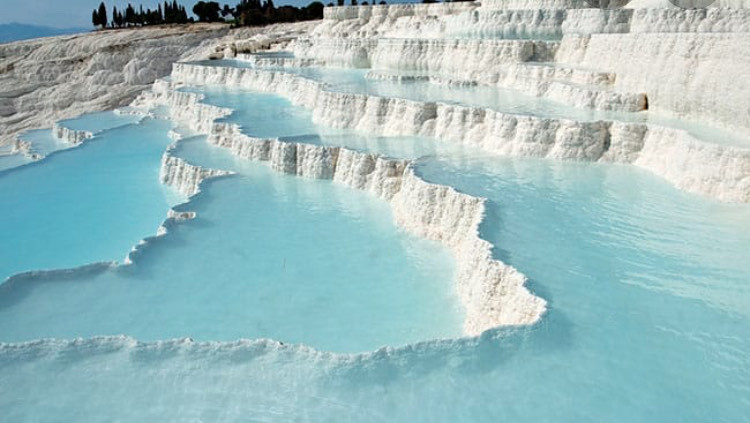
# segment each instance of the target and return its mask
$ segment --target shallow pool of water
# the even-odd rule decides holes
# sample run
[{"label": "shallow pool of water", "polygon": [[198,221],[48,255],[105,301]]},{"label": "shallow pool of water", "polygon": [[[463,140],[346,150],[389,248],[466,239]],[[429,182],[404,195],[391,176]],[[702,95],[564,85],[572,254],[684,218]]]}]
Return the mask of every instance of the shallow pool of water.
[{"label": "shallow pool of water", "polygon": [[[724,204],[681,192],[649,173],[631,166],[490,157],[470,151],[444,150],[437,141],[400,139],[358,143],[360,148],[418,157],[416,171],[425,178],[489,200],[481,235],[496,245],[494,255],[529,276],[529,289],[548,301],[549,311],[533,326],[491,330],[477,338],[460,338],[460,316],[451,287],[452,260],[441,247],[407,236],[394,227],[387,204],[327,181],[310,181],[272,173],[266,165],[243,162],[197,137],[182,141],[174,153],[198,164],[238,171],[237,176],[214,181],[185,209],[198,211],[198,218],[173,228],[170,234],[149,246],[134,266],[122,270],[0,286],[0,340],[20,341],[49,336],[86,339],[0,344],[0,406],[9,421],[109,420],[114,412],[121,420],[268,421],[637,421],[736,422],[750,413],[750,262],[745,259],[750,248],[750,209],[745,205]],[[328,134],[282,101],[272,100],[265,117],[245,116],[246,132],[282,133],[291,142],[335,143],[348,134]],[[26,167],[0,175],[0,193],[15,193],[13,205],[27,200],[14,186],[42,179]],[[76,167],[74,156],[103,143],[108,132],[84,147],[53,156],[42,166]],[[239,107],[260,102],[247,94],[220,94],[213,101]],[[17,257],[22,237],[8,241],[2,257]],[[45,199],[39,201],[25,216],[44,216]],[[55,197],[80,189],[72,178]],[[321,352],[373,350],[384,343],[392,346],[361,354]],[[88,338],[94,334],[120,334],[132,337]],[[118,129],[133,135],[146,124]],[[47,248],[42,230],[35,248]],[[54,244],[60,252],[79,247]],[[290,132],[274,118],[289,122]],[[110,221],[108,228],[126,231]]]},{"label": "shallow pool of water", "polygon": [[[747,135],[723,128],[699,122],[685,120],[655,112],[644,111],[635,113],[597,110],[572,107],[543,97],[537,97],[512,89],[480,85],[468,86],[441,84],[420,80],[407,80],[401,81],[369,79],[366,76],[370,69],[363,69],[328,67],[274,68],[260,68],[259,71],[280,71],[297,74],[309,79],[324,83],[330,91],[398,98],[426,102],[438,102],[473,107],[480,107],[511,114],[541,116],[560,119],[570,119],[582,121],[611,120],[630,122],[649,123],[666,127],[684,130],[702,141],[735,147],[750,148],[750,142]],[[241,60],[222,60],[217,66],[248,68],[253,66]],[[420,77],[426,76],[443,77],[443,75],[418,71],[406,71],[398,70],[397,75]],[[217,65],[217,62],[201,62],[202,65]],[[386,74],[394,72],[385,70]]]},{"label": "shallow pool of water", "polygon": [[326,181],[313,181],[278,175],[262,164],[242,162],[232,167],[243,174],[211,183],[206,192],[185,208],[198,212],[198,219],[174,227],[169,235],[148,248],[133,266],[98,274],[10,284],[0,291],[0,340],[7,342],[49,337],[68,338],[126,334],[146,341],[188,336],[201,341],[224,341],[242,338],[270,338],[305,344],[332,351],[368,351],[384,345],[402,345],[425,339],[458,336],[461,332],[461,311],[454,294],[452,257],[442,246],[401,233],[394,225],[387,204],[366,194]]},{"label": "shallow pool of water", "polygon": [[0,212],[0,231],[3,235],[3,241],[0,245],[0,279],[25,271],[74,267],[98,261],[122,260],[132,246],[145,236],[154,234],[176,196],[159,182],[159,172],[162,153],[171,140],[166,136],[171,124],[165,121],[148,120],[141,124],[122,127],[105,133],[76,148],[56,153],[44,160],[0,173],[0,190],[2,194]]},{"label": "shallow pool of water", "polygon": [[360,151],[373,152],[396,158],[416,158],[429,155],[444,155],[467,151],[467,148],[453,143],[439,142],[431,138],[421,137],[392,137],[372,136],[348,129],[334,129],[315,124],[309,111],[279,96],[246,90],[240,90],[217,86],[186,87],[186,91],[202,94],[206,104],[234,109],[230,116],[220,120],[240,125],[243,133],[256,137],[278,138],[283,141],[320,145],[341,146]]},{"label": "shallow pool of water", "polygon": [[[46,417],[106,416],[115,406],[126,419],[153,420],[168,418],[233,420],[250,416],[262,420],[457,421],[665,421],[741,421],[750,407],[746,397],[750,387],[747,358],[749,330],[746,250],[750,241],[741,230],[750,220],[745,206],[723,205],[678,192],[653,176],[633,168],[519,159],[456,158],[422,161],[417,171],[432,181],[453,183],[460,189],[491,199],[488,224],[482,228],[483,236],[497,243],[496,255],[529,275],[531,288],[550,302],[550,312],[536,325],[523,329],[491,331],[479,338],[427,342],[360,355],[323,354],[301,346],[259,341],[220,343],[171,342],[139,343],[130,339],[100,339],[75,343],[51,342],[1,348],[0,363],[6,383],[1,385],[0,404],[18,418]],[[197,221],[177,230],[171,249],[190,249],[193,231],[197,242],[217,236]],[[203,287],[188,281],[188,294],[212,299],[208,280]],[[197,209],[206,201],[206,214],[220,199],[211,195],[196,202]],[[210,185],[208,193],[218,190],[231,179]],[[155,309],[166,296],[155,296]],[[236,244],[241,252],[250,242]],[[346,328],[353,322],[337,321]]]}]

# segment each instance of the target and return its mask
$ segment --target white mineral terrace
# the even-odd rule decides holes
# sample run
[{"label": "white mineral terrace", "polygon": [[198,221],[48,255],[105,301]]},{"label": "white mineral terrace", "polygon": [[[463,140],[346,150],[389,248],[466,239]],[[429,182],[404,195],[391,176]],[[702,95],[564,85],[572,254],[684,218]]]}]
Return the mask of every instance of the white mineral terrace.
[{"label": "white mineral terrace", "polygon": [[[482,108],[461,106],[438,102],[423,102],[329,91],[320,83],[289,73],[253,69],[176,64],[172,76],[172,82],[191,84],[221,84],[274,93],[287,97],[294,103],[312,109],[314,120],[322,124],[384,135],[420,135],[482,148],[488,152],[504,155],[631,163],[660,175],[682,189],[728,201],[750,202],[750,149],[699,140],[686,131],[649,124],[611,121],[579,121],[510,114]],[[193,127],[203,133],[211,126],[212,106],[202,105],[196,112]],[[168,97],[177,106],[190,101],[187,93]],[[169,84],[162,82],[155,85],[154,95],[161,95],[169,91]]]},{"label": "white mineral terrace", "polygon": [[[176,63],[168,80],[149,75],[141,80],[156,82],[130,105],[144,111],[167,105],[172,120],[208,137],[208,141],[242,158],[268,162],[274,170],[303,177],[326,179],[370,193],[390,203],[397,224],[413,234],[442,243],[452,251],[457,263],[456,289],[466,310],[464,333],[474,336],[492,327],[534,323],[546,311],[546,302],[525,289],[526,276],[492,257],[492,245],[480,237],[479,228],[485,215],[485,200],[425,181],[414,172],[410,162],[344,148],[248,137],[237,125],[216,121],[232,113],[230,109],[203,104],[201,95],[177,90],[186,85],[220,85],[276,94],[310,110],[316,124],[385,136],[421,136],[478,148],[496,155],[625,163],[651,171],[681,189],[725,201],[750,203],[750,86],[745,75],[750,67],[750,14],[745,1],[720,0],[706,10],[682,10],[660,0],[637,0],[620,10],[590,9],[580,0],[487,0],[478,2],[325,8],[325,20],[305,31],[249,40],[227,36],[215,44],[210,57],[240,58],[250,67]],[[422,101],[337,91],[323,83],[289,72],[289,68],[311,66],[369,68],[367,78],[393,81],[510,88],[577,109],[612,112],[612,118],[583,120],[524,114],[440,101]],[[189,197],[197,193],[204,179],[229,174],[223,171],[203,169],[171,155],[171,149],[163,154],[161,180]],[[621,119],[617,116],[657,116],[707,128],[700,137],[681,127],[658,124],[649,119]],[[92,134],[55,125],[55,135],[75,145],[90,138]],[[264,49],[278,50],[283,48],[294,54],[287,57],[242,55]],[[160,233],[172,222],[193,216],[171,213]]]},{"label": "white mineral terrace", "polygon": [[[681,189],[727,201],[750,202],[750,85],[745,75],[750,66],[750,12],[745,1],[717,1],[708,9],[682,10],[665,1],[634,1],[625,9],[602,10],[588,8],[585,2],[574,0],[490,0],[477,3],[326,8],[324,21],[307,37],[301,37],[289,45],[296,59],[336,66],[373,68],[368,77],[378,79],[420,78],[424,81],[454,85],[482,84],[510,88],[574,107],[633,114],[647,113],[721,129],[698,138],[680,128],[617,119],[589,122],[514,115],[481,108],[458,107],[438,102],[421,103],[326,92],[325,88],[287,76],[243,70],[195,69],[182,64],[175,67],[174,78],[187,83],[225,83],[278,92],[311,109],[319,122],[386,134],[423,135],[474,145],[498,154],[632,163],[660,175]],[[728,142],[728,132],[739,138],[742,142]]]},{"label": "white mineral terrace", "polygon": [[[375,154],[357,152],[346,148],[284,142],[277,139],[259,139],[242,134],[238,125],[213,122],[229,114],[232,110],[201,104],[201,95],[175,91],[171,84],[163,82],[155,85],[153,93],[142,96],[132,105],[140,107],[170,106],[170,118],[195,131],[208,134],[210,143],[229,149],[236,156],[251,160],[268,161],[274,170],[309,178],[326,179],[357,189],[366,191],[389,202],[398,225],[419,236],[440,242],[453,252],[457,265],[456,285],[458,294],[466,310],[464,332],[468,335],[477,335],[488,329],[502,325],[528,324],[537,321],[546,309],[546,302],[530,293],[524,286],[526,278],[514,268],[492,258],[492,245],[479,237],[479,227],[484,217],[485,200],[460,193],[449,187],[428,183],[414,174],[409,161],[392,159]],[[162,182],[179,188],[186,195],[194,195],[203,179],[223,175],[220,171],[210,171],[188,164],[166,152],[162,164]]]}]

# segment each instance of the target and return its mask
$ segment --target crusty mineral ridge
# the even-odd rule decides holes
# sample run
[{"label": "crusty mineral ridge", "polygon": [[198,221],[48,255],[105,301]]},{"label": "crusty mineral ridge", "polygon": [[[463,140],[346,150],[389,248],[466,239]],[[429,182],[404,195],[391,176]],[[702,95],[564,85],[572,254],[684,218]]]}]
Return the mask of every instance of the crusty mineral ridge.
[{"label": "crusty mineral ridge", "polygon": [[380,71],[423,73],[454,81],[468,81],[517,89],[573,106],[609,111],[635,112],[647,109],[659,113],[750,134],[750,84],[746,75],[750,60],[750,2],[745,0],[716,0],[709,9],[689,10],[677,8],[667,0],[633,0],[626,9],[602,10],[589,8],[584,0],[484,0],[480,2],[326,8],[324,21],[306,37],[301,37],[289,46],[299,60],[312,60],[330,65],[376,69]]},{"label": "crusty mineral ridge", "polygon": [[[208,142],[226,148],[240,158],[268,161],[274,170],[303,177],[326,179],[371,193],[390,203],[397,225],[419,236],[440,242],[452,251],[457,262],[456,287],[466,311],[464,333],[473,336],[496,326],[534,323],[546,311],[546,301],[526,289],[526,276],[492,256],[492,245],[480,237],[479,228],[485,216],[485,200],[421,179],[409,162],[334,146],[309,145],[248,136],[236,125],[218,121],[232,110],[204,104],[199,94],[176,90],[185,85],[217,84],[274,93],[310,110],[315,123],[380,135],[429,136],[441,141],[458,143],[501,155],[627,163],[652,171],[682,189],[727,201],[750,202],[750,149],[742,137],[750,137],[750,86],[745,75],[750,67],[750,13],[746,0],[716,0],[717,9],[687,10],[672,7],[661,0],[634,0],[628,9],[604,10],[588,8],[582,0],[485,0],[481,2],[326,8],[323,22],[229,32],[226,28],[211,26],[115,32],[14,44],[1,48],[4,101],[0,106],[5,139],[25,128],[47,124],[68,115],[120,105],[153,82],[152,89],[141,94],[130,105],[135,109],[167,108],[173,121],[208,137]],[[378,79],[416,78],[433,83],[508,87],[574,107],[608,112],[606,119],[553,118],[435,101],[418,101],[336,91],[321,83],[277,68],[321,65],[372,68],[367,76]],[[198,193],[202,180],[227,174],[192,165],[166,152],[162,164],[161,181],[188,196]],[[251,62],[254,68],[208,66],[192,63],[170,64],[174,61],[239,56]],[[242,54],[285,45],[296,57],[254,59]],[[632,119],[647,110],[649,120],[664,115],[683,119],[678,125]],[[89,135],[57,127],[57,135],[72,142],[81,142]],[[723,139],[731,132],[740,139]],[[698,135],[690,125],[701,126]]]},{"label": "crusty mineral ridge", "polygon": [[0,45],[0,145],[14,143],[16,135],[25,130],[44,127],[52,127],[55,121],[74,117],[84,113],[111,109],[127,104],[157,79],[169,75],[173,63],[180,60],[205,59],[220,50],[222,55],[253,51],[309,30],[313,24],[307,23],[277,25],[268,27],[231,30],[225,25],[211,25],[167,26],[129,30],[104,31],[24,41]]},{"label": "crusty mineral ridge", "polygon": [[[230,109],[207,106],[201,103],[202,95],[175,91],[166,83],[155,84],[153,93],[142,96],[135,106],[168,106],[173,120],[196,131],[207,133],[209,143],[229,149],[235,156],[250,160],[267,161],[275,171],[309,178],[328,179],[346,186],[368,192],[391,203],[397,225],[416,235],[440,242],[451,250],[456,260],[456,289],[466,312],[463,332],[472,337],[496,326],[530,324],[538,320],[546,309],[546,301],[530,292],[526,287],[526,277],[514,268],[494,258],[491,244],[479,237],[479,228],[485,215],[485,200],[458,192],[451,187],[429,183],[415,173],[408,160],[392,159],[377,154],[355,151],[342,147],[285,142],[277,139],[262,139],[244,135],[238,125],[213,121],[226,115]],[[201,168],[174,156],[168,151],[163,156],[161,174],[162,182],[174,187],[187,196],[198,193],[202,180],[227,175],[226,172]]]}]

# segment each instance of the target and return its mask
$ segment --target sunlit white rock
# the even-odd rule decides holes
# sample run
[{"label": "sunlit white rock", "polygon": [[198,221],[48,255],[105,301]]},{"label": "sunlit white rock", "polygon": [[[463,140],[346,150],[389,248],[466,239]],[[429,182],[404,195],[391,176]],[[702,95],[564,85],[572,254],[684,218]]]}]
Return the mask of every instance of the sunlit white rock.
[{"label": "sunlit white rock", "polygon": [[[750,173],[742,173],[750,163],[750,149],[730,146],[719,147],[721,140],[699,140],[684,131],[637,123],[624,123],[600,121],[584,122],[505,113],[481,108],[326,91],[319,83],[292,74],[239,68],[225,68],[177,64],[172,75],[173,81],[194,84],[223,84],[279,94],[313,111],[313,120],[325,125],[384,135],[420,135],[463,144],[501,155],[632,163],[646,168],[683,189],[728,201],[748,201],[750,190],[745,181]],[[705,164],[697,168],[656,166],[648,155],[666,157],[660,147],[650,148],[661,143],[654,133],[669,133],[673,142],[692,147],[673,151],[689,155],[691,161],[701,161]],[[723,167],[725,162],[716,160],[716,149],[721,149],[721,157],[732,157],[736,164],[731,172]],[[202,121],[204,116],[198,106],[194,112],[186,112],[190,122]],[[200,101],[196,94],[192,94],[192,104]]]}]

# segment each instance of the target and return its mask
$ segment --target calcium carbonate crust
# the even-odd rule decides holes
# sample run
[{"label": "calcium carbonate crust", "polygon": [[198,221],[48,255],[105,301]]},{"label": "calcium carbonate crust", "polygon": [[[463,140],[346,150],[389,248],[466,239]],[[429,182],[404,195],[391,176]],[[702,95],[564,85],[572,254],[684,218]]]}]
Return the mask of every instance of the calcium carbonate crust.
[{"label": "calcium carbonate crust", "polygon": [[[176,83],[217,83],[276,93],[312,110],[315,122],[386,135],[424,135],[480,147],[497,154],[630,163],[653,171],[683,189],[728,201],[750,202],[750,150],[704,142],[683,131],[646,124],[601,121],[586,122],[513,115],[487,109],[331,92],[316,82],[286,73],[177,64],[172,73],[173,82],[159,80],[177,58],[232,57],[287,42],[298,57],[259,59],[257,66],[294,67],[327,64],[425,72],[429,82],[459,84],[479,83],[517,88],[581,107],[631,111],[642,110],[646,91],[650,109],[747,129],[746,86],[741,83],[747,64],[748,11],[723,9],[698,11],[641,9],[667,0],[634,0],[630,6],[635,10],[590,11],[582,0],[486,0],[480,3],[325,8],[325,20],[306,39],[295,40],[297,34],[242,41],[213,30],[210,36],[164,33],[170,47],[165,57],[163,44],[125,33],[116,56],[133,59],[124,66],[88,38],[61,37],[53,43],[16,43],[2,47],[0,65],[0,122],[5,125],[0,145],[22,130],[86,112],[116,107],[154,81],[152,90],[137,97],[134,108],[168,104],[173,119],[209,136],[208,141],[246,159],[268,161],[276,171],[312,178],[328,179],[369,192],[389,202],[398,225],[417,235],[444,243],[457,258],[457,292],[466,309],[465,334],[476,335],[492,327],[534,323],[545,312],[546,302],[527,291],[523,274],[492,257],[492,245],[478,236],[486,201],[426,181],[415,174],[410,162],[352,150],[247,137],[237,125],[215,122],[232,110],[203,104],[200,95],[175,91]],[[2,352],[32,348],[77,348],[81,346],[124,348],[285,348],[282,343],[264,340],[196,344],[190,339],[144,343],[122,336],[65,341],[43,340],[19,344],[0,344]],[[200,168],[172,155],[171,146],[162,157],[161,181],[189,198],[197,194],[204,179],[229,176],[230,172]],[[9,277],[4,286],[47,278],[56,279],[123,268],[112,261],[70,269],[28,272]],[[174,224],[196,217],[179,206],[172,209],[154,237],[144,239],[127,255],[124,264],[130,264]],[[54,135],[76,146],[95,135],[55,124]],[[747,0],[719,0],[715,6],[747,8]],[[69,91],[86,88],[83,98],[70,97]],[[505,40],[465,40],[460,37],[499,37]],[[82,73],[86,78],[63,81],[71,73]],[[99,100],[102,86],[115,94]],[[690,69],[687,73],[664,74],[671,69]],[[386,348],[366,355],[388,354],[394,349]],[[703,59],[714,68],[693,67]],[[381,71],[373,71],[371,78],[385,77]],[[17,141],[15,150],[29,149]],[[112,72],[112,63],[124,73]]]},{"label": "calcium carbonate crust", "polygon": [[0,45],[0,145],[12,145],[20,133],[30,129],[50,127],[56,122],[86,113],[108,110],[128,104],[142,91],[148,89],[155,80],[167,76],[171,71],[171,66],[175,61],[202,59],[214,53],[217,44],[239,51],[257,45],[268,46],[279,40],[289,39],[312,29],[313,22],[271,25],[261,28],[246,28],[230,30],[228,25],[200,24],[185,26],[166,26],[120,30],[112,30],[23,41]]},{"label": "calcium carbonate crust", "polygon": [[[208,142],[228,149],[236,156],[250,160],[267,161],[275,171],[304,177],[330,180],[353,188],[366,191],[390,203],[397,224],[412,233],[427,239],[438,241],[450,249],[456,259],[457,267],[456,284],[459,297],[466,311],[464,331],[467,335],[474,336],[497,326],[530,324],[536,322],[546,310],[546,301],[532,294],[525,286],[526,278],[515,269],[493,258],[492,245],[479,237],[479,227],[485,215],[485,199],[469,196],[446,186],[428,183],[416,175],[408,160],[397,160],[374,154],[358,152],[345,148],[286,142],[276,139],[261,139],[244,135],[238,125],[214,122],[232,110],[201,104],[202,95],[177,91],[166,82],[155,84],[152,93],[142,95],[132,106],[145,109],[165,105],[170,106],[171,118],[195,131],[209,134]],[[175,171],[175,177],[170,179],[171,183],[181,185],[178,181],[192,178]],[[168,160],[163,166],[171,168],[172,162]]]},{"label": "calcium carbonate crust", "polygon": [[[331,127],[346,128],[387,136],[426,136],[479,148],[498,155],[628,163],[644,168],[666,179],[680,189],[730,202],[750,202],[750,150],[697,139],[686,131],[649,124],[612,121],[579,121],[510,114],[487,109],[434,102],[425,102],[328,91],[321,83],[296,75],[282,72],[252,69],[205,66],[179,63],[174,65],[172,83],[225,85],[278,94],[312,111],[314,121]],[[159,82],[145,98],[163,96],[171,106],[193,101],[186,93],[171,94],[170,82]],[[207,112],[204,104],[191,113],[194,129],[204,133],[211,128],[211,112]],[[183,113],[183,109],[178,107],[175,113]]]},{"label": "calcium carbonate crust", "polygon": [[189,163],[183,159],[173,155],[174,150],[181,137],[178,133],[171,131],[170,136],[174,141],[166,150],[162,156],[160,172],[160,182],[173,188],[186,197],[186,201],[179,205],[169,209],[167,213],[167,218],[159,227],[155,236],[145,238],[132,248],[124,260],[123,265],[131,265],[141,256],[150,245],[167,234],[170,228],[177,224],[197,217],[196,212],[182,210],[190,204],[190,199],[200,193],[202,184],[207,180],[229,176],[235,174],[230,171],[203,168]]},{"label": "calcium carbonate crust", "polygon": [[[142,239],[137,245],[133,246],[122,262],[110,261],[98,262],[67,269],[39,270],[18,273],[7,278],[0,286],[4,289],[13,289],[13,285],[48,280],[62,280],[87,276],[93,276],[108,271],[116,271],[121,270],[133,264],[145,251],[148,247],[168,233],[169,229],[182,222],[196,218],[196,212],[181,210],[190,203],[189,199],[201,192],[200,188],[205,180],[228,176],[234,173],[222,170],[207,169],[190,164],[180,158],[173,156],[172,152],[176,144],[172,143],[163,154],[160,175],[160,179],[163,184],[173,187],[187,198],[185,202],[168,210],[167,217],[158,228],[155,235]],[[180,137],[173,133],[176,143]],[[8,346],[17,344],[0,344]]]},{"label": "calcium carbonate crust", "polygon": [[62,125],[57,121],[54,125],[52,130],[55,137],[75,146],[81,144],[94,136],[94,132],[83,130],[74,130],[66,127]]},{"label": "calcium carbonate crust", "polygon": [[[6,360],[16,359],[25,361],[54,359],[63,357],[69,361],[70,352],[76,352],[75,357],[89,357],[93,355],[122,353],[127,357],[147,356],[151,354],[161,355],[167,352],[175,352],[190,357],[198,356],[229,357],[235,361],[241,357],[246,360],[264,357],[288,360],[290,354],[297,360],[310,360],[319,365],[326,363],[335,366],[337,372],[354,370],[361,379],[363,366],[369,367],[374,363],[385,361],[391,366],[395,365],[409,367],[411,372],[418,371],[417,367],[410,367],[414,358],[430,354],[438,359],[447,355],[439,355],[443,351],[470,351],[493,338],[488,336],[454,339],[425,341],[398,347],[384,346],[374,351],[358,353],[337,353],[321,351],[303,344],[291,344],[270,339],[241,339],[233,341],[196,341],[189,337],[154,341],[141,341],[124,335],[69,339],[44,339],[15,343],[0,343],[0,354]],[[448,354],[454,360],[456,354]],[[470,360],[474,356],[466,356]]]},{"label": "calcium carbonate crust", "polygon": [[[412,74],[423,74],[427,82],[454,81],[454,85],[479,84],[517,89],[528,94],[543,97],[575,107],[626,112],[635,112],[647,109],[646,95],[636,90],[620,90],[615,86],[615,74],[553,64],[560,41],[512,39],[443,39],[383,38],[309,38],[296,40],[290,47],[298,57],[296,61],[316,62],[332,66],[370,68],[395,74],[406,71]],[[608,79],[598,79],[596,83],[589,84],[587,80],[596,79],[602,74],[608,74]],[[470,22],[459,24],[457,28],[477,28]],[[538,28],[532,19],[528,28]],[[508,24],[517,28],[517,22]]]},{"label": "calcium carbonate crust", "polygon": [[[582,0],[488,0],[456,8],[450,3],[402,9],[395,6],[328,8],[323,22],[308,36],[292,42],[289,47],[300,60],[316,60],[329,65],[370,68],[375,70],[421,72],[438,80],[468,81],[517,89],[572,106],[614,111],[635,112],[647,109],[660,114],[713,125],[750,136],[750,110],[747,106],[750,90],[746,75],[750,62],[750,10],[746,1],[717,1],[708,9],[689,10],[673,7],[667,0],[631,2],[626,9],[602,10],[590,7]],[[600,74],[609,74],[609,80],[590,85],[585,80]],[[575,74],[583,80],[567,77]]]}]

